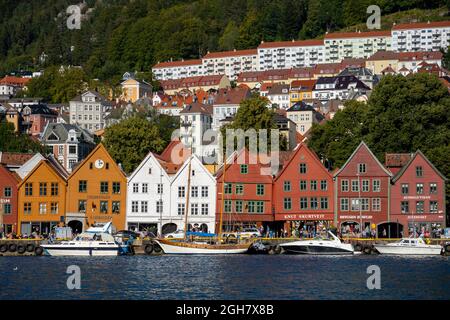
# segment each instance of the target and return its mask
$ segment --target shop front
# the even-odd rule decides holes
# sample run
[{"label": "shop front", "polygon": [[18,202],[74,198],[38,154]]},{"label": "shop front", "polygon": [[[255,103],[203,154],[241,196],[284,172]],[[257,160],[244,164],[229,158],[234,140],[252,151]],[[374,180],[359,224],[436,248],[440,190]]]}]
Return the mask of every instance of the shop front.
[{"label": "shop front", "polygon": [[403,225],[403,236],[413,236],[414,234],[417,236],[423,235],[424,237],[435,238],[439,238],[443,234],[445,227],[445,218],[444,214],[427,214],[419,215],[399,215],[394,216],[394,219],[398,219],[399,223]]},{"label": "shop front", "polygon": [[300,214],[297,213],[293,214],[276,214],[274,218],[278,221],[283,221],[285,234],[290,237],[304,237],[311,238],[318,234],[322,231],[328,229],[333,226],[334,214],[330,213],[325,213],[321,214],[315,213],[302,213]]},{"label": "shop front", "polygon": [[339,230],[342,236],[353,237],[376,237],[376,222],[373,215],[356,215],[340,215],[338,219]]}]

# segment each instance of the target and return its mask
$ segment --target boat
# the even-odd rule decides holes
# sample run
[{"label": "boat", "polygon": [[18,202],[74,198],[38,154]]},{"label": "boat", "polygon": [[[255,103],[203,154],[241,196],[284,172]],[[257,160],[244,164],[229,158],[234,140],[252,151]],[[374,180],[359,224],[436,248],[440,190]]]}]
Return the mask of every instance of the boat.
[{"label": "boat", "polygon": [[[187,229],[188,223],[188,216],[189,200],[191,180],[191,165],[192,157],[189,161],[188,170],[188,176],[187,193],[185,209],[184,238],[181,240],[159,239],[154,241],[161,247],[165,254],[237,254],[246,253],[250,247],[250,243],[236,244],[225,243],[222,241],[223,237],[222,232],[219,232],[217,237],[205,242],[194,241],[195,237],[189,236],[189,233]],[[223,218],[224,196],[222,200],[218,230],[222,230]],[[226,159],[224,162],[224,171],[222,183],[222,194],[224,194],[225,181]]]},{"label": "boat", "polygon": [[317,237],[311,240],[302,240],[284,243],[280,245],[286,253],[297,254],[326,255],[337,255],[354,254],[354,249],[352,244],[348,244],[344,243],[330,231],[327,232],[331,236],[328,238]]},{"label": "boat", "polygon": [[107,222],[109,223],[95,225],[78,235],[72,240],[68,241],[62,241],[58,243],[46,244],[42,245],[45,254],[52,256],[117,256],[121,250],[121,246],[114,238],[111,234],[112,226],[112,222]]},{"label": "boat", "polygon": [[394,255],[440,255],[442,251],[442,247],[439,245],[432,245],[426,244],[422,237],[417,238],[404,238],[398,242],[385,244],[375,244],[374,246],[377,251],[381,254]]}]

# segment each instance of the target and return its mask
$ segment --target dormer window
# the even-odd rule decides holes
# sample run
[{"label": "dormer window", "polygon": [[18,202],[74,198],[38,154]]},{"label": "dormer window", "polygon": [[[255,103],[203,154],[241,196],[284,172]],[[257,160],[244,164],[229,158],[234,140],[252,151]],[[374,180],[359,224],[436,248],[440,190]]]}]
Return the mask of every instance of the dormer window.
[{"label": "dormer window", "polygon": [[59,139],[53,132],[49,135],[48,140],[51,141],[58,141]]}]

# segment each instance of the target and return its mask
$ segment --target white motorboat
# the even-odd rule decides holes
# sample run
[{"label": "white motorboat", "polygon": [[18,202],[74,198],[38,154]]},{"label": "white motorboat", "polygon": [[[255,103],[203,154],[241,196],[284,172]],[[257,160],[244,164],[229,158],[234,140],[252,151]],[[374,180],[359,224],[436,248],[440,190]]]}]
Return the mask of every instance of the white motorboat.
[{"label": "white motorboat", "polygon": [[111,234],[112,227],[112,223],[110,222],[100,225],[95,225],[84,232],[76,236],[73,240],[67,241],[62,241],[58,243],[42,245],[46,254],[53,256],[116,256],[119,254],[120,246]]},{"label": "white motorboat", "polygon": [[328,231],[329,238],[324,238],[318,237],[311,240],[302,240],[284,243],[280,245],[286,253],[297,254],[325,255],[335,255],[354,254],[354,247],[350,244],[342,243],[332,232]]},{"label": "white motorboat", "polygon": [[405,255],[440,255],[442,251],[442,247],[439,245],[430,245],[426,244],[423,238],[403,238],[401,241],[393,243],[383,244],[375,244],[374,246],[380,254]]}]

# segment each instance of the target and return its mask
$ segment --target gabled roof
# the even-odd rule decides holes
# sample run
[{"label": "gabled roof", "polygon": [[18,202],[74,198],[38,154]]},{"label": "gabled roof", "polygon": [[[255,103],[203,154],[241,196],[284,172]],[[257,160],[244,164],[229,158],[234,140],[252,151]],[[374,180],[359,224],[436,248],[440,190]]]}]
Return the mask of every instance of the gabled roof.
[{"label": "gabled roof", "polygon": [[30,153],[25,153],[5,152],[1,152],[0,150],[0,163],[1,163],[7,166],[21,166],[29,160],[35,155]]},{"label": "gabled roof", "polygon": [[47,159],[42,155],[40,153],[36,153],[36,154],[16,170],[17,173],[21,179],[24,179],[29,172],[42,160],[43,160]]},{"label": "gabled roof", "polygon": [[443,180],[447,181],[447,178],[437,169],[423,153],[419,150],[418,149],[410,159],[396,175],[392,178],[392,182],[394,182],[398,180],[405,172],[408,168],[413,162],[417,156],[421,156],[430,166]]},{"label": "gabled roof", "polygon": [[46,166],[51,169],[49,170],[54,173],[55,173],[55,175],[65,182],[67,182],[67,174],[66,172],[61,170],[61,168],[56,167],[54,162],[50,160],[46,159],[43,160],[39,161],[39,162],[23,179],[18,185],[18,189],[19,188],[42,166]]},{"label": "gabled roof", "polygon": [[144,166],[144,165],[152,159],[155,161],[160,168],[163,173],[163,174],[170,182],[170,177],[169,177],[167,172],[166,171],[162,166],[159,160],[156,155],[152,152],[151,153],[150,151],[144,159],[128,178],[126,182],[130,182],[136,175]]},{"label": "gabled roof", "polygon": [[68,139],[70,130],[74,130],[76,134],[77,139],[80,141],[84,141],[90,143],[94,143],[94,139],[92,135],[88,131],[81,128],[75,125],[59,123],[49,123],[46,127],[43,134],[41,139],[43,143],[52,143],[54,140],[48,140],[51,135],[54,134],[59,138],[59,142],[66,142]]},{"label": "gabled roof", "polygon": [[12,180],[17,184],[21,182],[21,179],[19,175],[18,176],[16,172],[13,172],[7,169],[4,165],[0,164],[0,171],[2,171]]},{"label": "gabled roof", "polygon": [[172,183],[176,181],[183,171],[188,165],[191,161],[197,162],[207,175],[212,181],[215,181],[215,179],[209,170],[203,165],[201,161],[198,157],[197,155],[193,154],[187,159],[185,161],[181,167],[179,169],[171,181]]},{"label": "gabled roof", "polygon": [[180,114],[201,114],[212,115],[213,113],[212,106],[196,102],[195,102],[188,105],[181,111],[180,110]]},{"label": "gabled roof", "polygon": [[372,152],[369,147],[368,147],[364,141],[361,141],[361,142],[344,164],[334,175],[334,177],[335,177],[340,174],[351,161],[361,148],[366,148],[373,159],[375,159],[376,162],[379,166],[388,176],[392,177],[392,173],[383,166],[383,165],[378,159]]},{"label": "gabled roof", "polygon": [[290,156],[289,161],[285,162],[282,168],[278,173],[273,181],[277,181],[279,177],[283,174],[286,169],[291,163],[302,149],[306,151],[311,157],[315,161],[319,164],[322,169],[332,178],[332,176],[330,172],[325,168],[319,158],[315,152],[309,149],[305,143],[302,142],[298,144],[294,150],[294,151]]},{"label": "gabled roof", "polygon": [[220,89],[217,94],[214,101],[214,105],[239,105],[242,101],[247,99],[251,97],[251,92],[249,89],[243,88],[236,88],[230,89],[226,88],[228,89]]}]

